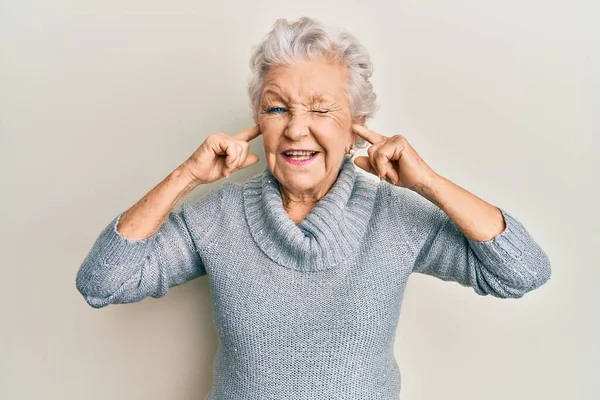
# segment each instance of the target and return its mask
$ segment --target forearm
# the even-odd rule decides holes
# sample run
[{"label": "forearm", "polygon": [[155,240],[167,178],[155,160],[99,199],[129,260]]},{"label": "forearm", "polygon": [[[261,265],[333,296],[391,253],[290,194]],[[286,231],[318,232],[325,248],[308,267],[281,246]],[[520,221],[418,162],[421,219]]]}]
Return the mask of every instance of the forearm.
[{"label": "forearm", "polygon": [[485,241],[490,240],[499,234],[503,232],[506,226],[501,212],[498,208],[490,204],[440,175],[436,174],[427,182],[409,188],[424,197],[442,209],[457,225],[466,236],[473,240],[480,241]]},{"label": "forearm", "polygon": [[181,165],[179,166],[122,215],[116,230],[123,236],[131,240],[148,238],[158,231],[169,214],[180,200],[184,197],[198,185],[186,172]]}]

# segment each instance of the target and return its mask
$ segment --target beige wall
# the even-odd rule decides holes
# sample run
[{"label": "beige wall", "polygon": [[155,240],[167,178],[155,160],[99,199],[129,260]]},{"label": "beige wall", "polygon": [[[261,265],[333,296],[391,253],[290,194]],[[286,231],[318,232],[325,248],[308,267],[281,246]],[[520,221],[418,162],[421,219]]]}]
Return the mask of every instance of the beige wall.
[{"label": "beige wall", "polygon": [[[200,399],[209,390],[217,341],[210,308],[211,297],[206,276],[171,290],[166,297],[96,310],[88,306],[75,288],[75,274],[101,229],[120,211],[129,207],[191,154],[208,134],[218,131],[232,133],[251,124],[245,91],[250,47],[263,37],[277,17],[312,16],[352,30],[371,52],[375,68],[373,80],[382,108],[369,127],[387,135],[403,133],[433,169],[488,201],[505,207],[521,220],[551,257],[553,276],[548,284],[516,301],[479,296],[467,288],[415,273],[408,284],[397,335],[396,354],[403,378],[402,399],[593,399],[599,390],[598,244],[598,163],[599,105],[598,2],[511,1],[382,1],[352,2],[312,1],[284,2],[262,1],[170,2],[144,1],[92,2],[70,1],[38,2],[5,0],[0,6],[0,115],[2,179],[2,262],[0,374],[0,399]],[[264,161],[229,178],[240,182],[262,170]],[[208,187],[198,188],[184,200],[190,203],[206,193]],[[252,146],[262,156],[260,138]]]}]

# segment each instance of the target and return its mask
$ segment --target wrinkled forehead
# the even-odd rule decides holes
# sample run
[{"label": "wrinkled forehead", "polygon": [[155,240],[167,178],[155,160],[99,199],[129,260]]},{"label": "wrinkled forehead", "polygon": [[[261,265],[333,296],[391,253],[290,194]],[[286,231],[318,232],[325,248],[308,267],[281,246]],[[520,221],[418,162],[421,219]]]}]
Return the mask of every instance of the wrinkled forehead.
[{"label": "wrinkled forehead", "polygon": [[264,100],[279,100],[290,103],[340,102],[344,100],[346,95],[346,73],[345,68],[334,64],[318,64],[305,64],[298,66],[280,66],[273,69],[266,75],[261,97]]},{"label": "wrinkled forehead", "polygon": [[317,88],[313,90],[298,91],[288,87],[283,87],[275,85],[265,86],[262,95],[262,101],[282,101],[287,104],[296,103],[306,103],[310,104],[323,103],[333,103],[339,101],[336,95],[321,88]]}]

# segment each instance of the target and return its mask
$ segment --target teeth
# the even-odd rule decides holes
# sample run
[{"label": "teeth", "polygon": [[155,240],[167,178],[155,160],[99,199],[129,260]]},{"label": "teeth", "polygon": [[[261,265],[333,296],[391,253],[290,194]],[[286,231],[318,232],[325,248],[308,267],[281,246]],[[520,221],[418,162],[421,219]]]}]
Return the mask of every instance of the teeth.
[{"label": "teeth", "polygon": [[291,151],[285,153],[286,155],[287,156],[297,161],[304,161],[309,159],[313,157],[317,152],[305,151]]},{"label": "teeth", "polygon": [[302,160],[307,160],[311,158],[310,156],[292,156],[291,158],[295,160],[304,161]]},{"label": "teeth", "polygon": [[309,156],[309,157],[316,153],[316,152],[298,151],[292,151],[290,152],[286,152],[285,154],[289,156],[291,155],[296,156]]}]

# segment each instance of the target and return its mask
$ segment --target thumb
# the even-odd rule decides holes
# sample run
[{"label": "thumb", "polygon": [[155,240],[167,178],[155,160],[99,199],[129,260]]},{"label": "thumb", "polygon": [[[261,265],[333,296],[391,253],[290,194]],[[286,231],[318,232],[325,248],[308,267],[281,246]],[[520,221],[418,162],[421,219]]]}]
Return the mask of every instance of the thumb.
[{"label": "thumb", "polygon": [[356,157],[354,161],[355,165],[356,165],[362,169],[374,175],[378,176],[376,172],[373,168],[368,157],[364,156],[358,156],[360,157]]},{"label": "thumb", "polygon": [[259,161],[259,157],[256,154],[252,153],[248,153],[248,154],[245,160],[241,166],[241,168],[245,168],[258,162]]}]

